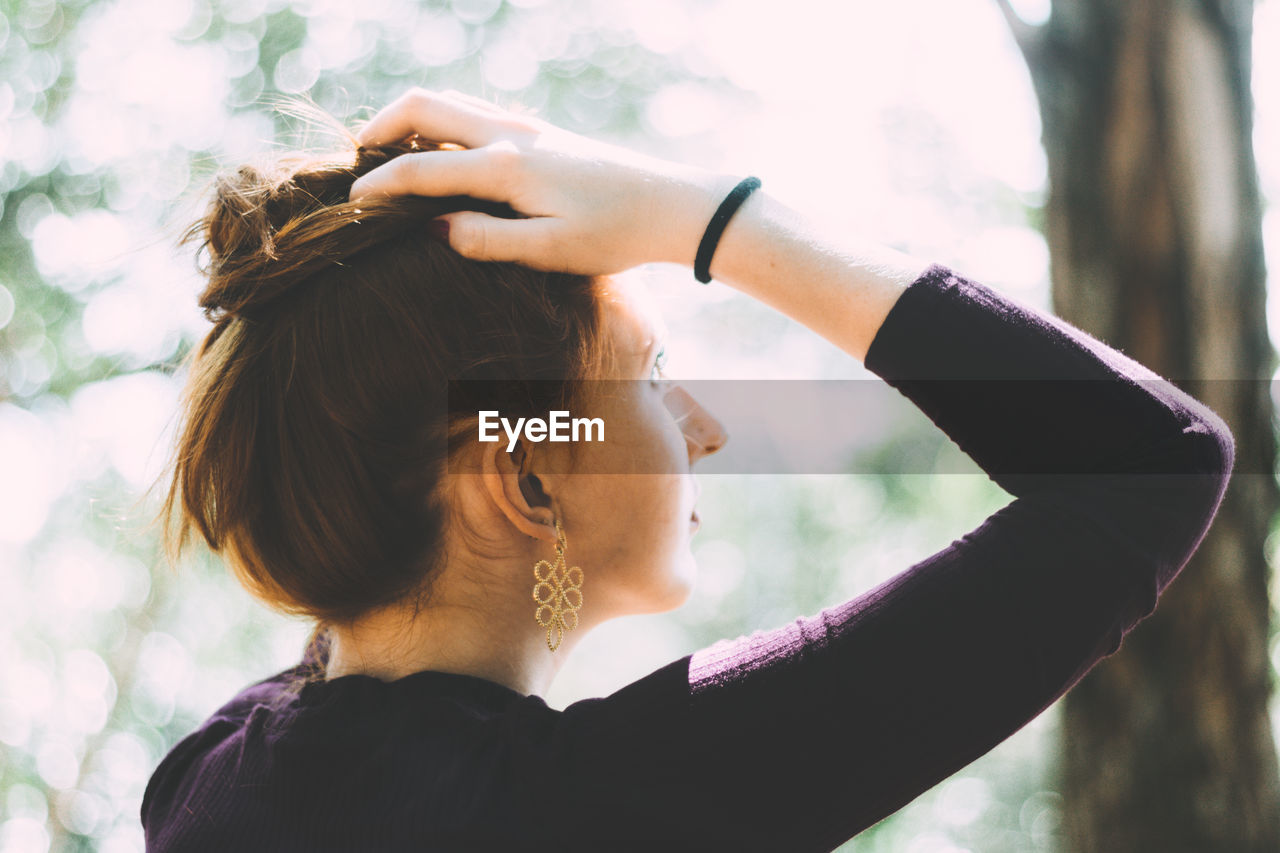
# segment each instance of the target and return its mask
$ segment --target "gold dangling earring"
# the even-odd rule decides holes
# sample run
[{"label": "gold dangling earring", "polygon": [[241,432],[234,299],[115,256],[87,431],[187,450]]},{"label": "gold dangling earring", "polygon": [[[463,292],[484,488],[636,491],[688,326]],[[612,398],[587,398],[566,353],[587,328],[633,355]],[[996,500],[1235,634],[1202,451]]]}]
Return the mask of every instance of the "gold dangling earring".
[{"label": "gold dangling earring", "polygon": [[[539,560],[534,567],[535,583],[532,596],[535,603],[539,605],[535,612],[535,619],[539,625],[545,627],[548,648],[553,652],[557,649],[566,630],[575,629],[578,624],[578,612],[583,600],[581,588],[584,577],[581,567],[565,568],[564,552],[567,542],[559,521],[555,520],[557,534],[556,563],[553,567],[547,560]],[[539,594],[542,587],[546,587],[546,596],[541,598]],[[569,599],[570,594],[576,594],[576,604]],[[544,568],[549,571],[545,577],[539,570]],[[552,629],[557,633],[553,643]]]}]

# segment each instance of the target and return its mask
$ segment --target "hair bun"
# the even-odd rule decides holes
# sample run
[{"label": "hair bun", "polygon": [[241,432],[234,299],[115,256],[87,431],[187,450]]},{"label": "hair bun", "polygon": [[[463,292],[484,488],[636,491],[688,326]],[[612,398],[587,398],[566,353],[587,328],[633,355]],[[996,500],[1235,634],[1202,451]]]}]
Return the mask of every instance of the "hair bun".
[{"label": "hair bun", "polygon": [[456,147],[421,142],[415,138],[403,144],[373,148],[361,148],[338,155],[289,154],[262,165],[246,165],[216,178],[213,197],[205,216],[188,230],[186,239],[201,238],[207,257],[208,284],[198,300],[210,320],[229,315],[258,316],[309,276],[374,245],[402,235],[437,216],[460,209],[478,210],[507,219],[520,217],[509,205],[461,196],[442,198],[411,196],[363,200],[358,206],[348,200],[351,185],[359,176],[401,154]]},{"label": "hair bun", "polygon": [[292,225],[324,207],[342,204],[346,197],[333,197],[338,185],[331,179],[332,191],[326,195],[322,188],[305,179],[310,165],[289,157],[266,166],[247,165],[219,176],[215,181],[213,197],[205,218],[192,229],[203,233],[208,259],[209,283],[198,302],[207,314],[242,314],[256,306],[261,307],[283,294],[297,276],[300,258],[291,237]]}]

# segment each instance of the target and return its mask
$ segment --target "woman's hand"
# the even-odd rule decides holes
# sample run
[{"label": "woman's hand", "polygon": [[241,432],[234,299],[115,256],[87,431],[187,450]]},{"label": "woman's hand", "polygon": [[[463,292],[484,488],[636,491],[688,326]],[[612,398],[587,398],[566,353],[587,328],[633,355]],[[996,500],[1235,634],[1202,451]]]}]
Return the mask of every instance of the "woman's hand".
[{"label": "woman's hand", "polygon": [[709,219],[738,178],[653,158],[565,131],[535,117],[514,113],[486,101],[456,92],[438,93],[414,88],[374,116],[357,136],[365,147],[399,142],[413,135],[437,142],[461,144],[465,149],[404,154],[358,178],[351,190],[352,201],[373,194],[463,195],[506,203],[529,219],[503,219],[470,210],[438,217],[448,223],[446,240],[457,253],[476,260],[517,262],[533,268],[589,275],[606,275],[651,261],[691,264]]}]

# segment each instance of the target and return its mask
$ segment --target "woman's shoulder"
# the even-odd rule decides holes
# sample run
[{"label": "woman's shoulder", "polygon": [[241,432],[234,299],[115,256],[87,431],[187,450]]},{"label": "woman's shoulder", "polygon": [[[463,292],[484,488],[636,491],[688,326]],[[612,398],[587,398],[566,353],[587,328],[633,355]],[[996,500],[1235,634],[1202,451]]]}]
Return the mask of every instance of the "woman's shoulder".
[{"label": "woman's shoulder", "polygon": [[461,750],[485,753],[523,752],[541,739],[560,712],[547,707],[539,697],[527,697],[498,684],[472,676],[436,671],[419,672],[390,683],[359,673],[325,681],[310,662],[306,661],[246,686],[169,749],[149,778],[142,805],[143,822],[165,823],[176,805],[191,800],[203,802],[210,788],[226,789],[229,780],[260,793],[262,785],[295,783],[319,761],[329,767],[357,768],[374,756],[400,755],[406,768],[421,767],[424,755],[443,760]]}]

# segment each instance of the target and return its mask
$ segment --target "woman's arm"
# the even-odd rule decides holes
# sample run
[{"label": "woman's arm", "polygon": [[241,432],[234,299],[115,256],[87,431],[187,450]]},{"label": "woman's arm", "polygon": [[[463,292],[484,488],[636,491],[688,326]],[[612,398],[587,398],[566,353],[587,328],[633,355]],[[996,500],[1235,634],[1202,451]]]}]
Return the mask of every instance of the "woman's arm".
[{"label": "woman's arm", "polygon": [[[828,851],[1005,740],[1052,703],[1119,645],[1195,552],[1217,511],[1232,469],[1234,442],[1226,424],[1208,408],[1122,354],[1065,323],[945,269],[818,235],[817,228],[759,192],[728,223],[711,272],[827,336],[910,399],[1016,500],[950,545],[862,595],[786,625],[715,644],[671,663],[606,697],[573,702],[559,717],[529,719],[536,746],[514,758],[536,782],[525,793],[570,849],[706,849]],[[465,194],[505,201],[531,218],[502,221],[471,212],[450,214],[450,244],[462,254],[596,275],[652,260],[691,263],[703,228],[736,179],[624,155],[469,102],[422,95],[370,122],[369,141],[410,130],[475,146],[475,150],[404,156],[361,180],[352,195],[375,191]]]},{"label": "woman's arm", "polygon": [[[477,212],[457,212],[439,218],[449,223],[448,242],[461,255],[479,260],[511,260],[538,268],[590,274],[608,274],[651,261],[691,264],[711,216],[738,178],[645,156],[572,134],[531,117],[513,114],[469,96],[413,90],[374,117],[359,134],[362,145],[398,142],[414,133],[433,140],[469,146],[467,151],[436,151],[399,157],[356,181],[352,191],[353,201],[372,193],[470,196],[507,203],[530,219],[501,219]],[[901,291],[924,271],[928,263],[886,247],[823,233],[820,227],[759,189],[737,210],[720,239],[709,269],[718,279],[792,317],[862,361],[878,327]]]},{"label": "woman's arm", "polygon": [[578,805],[586,837],[598,842],[625,827],[628,851],[675,839],[677,849],[725,849],[803,853],[829,851],[992,749],[1061,697],[1145,618],[1200,543],[1217,511],[1232,469],[1234,446],[1230,430],[1212,411],[1095,339],[941,266],[933,266],[900,295],[870,346],[866,366],[903,393],[1017,499],[947,546],[865,593],[809,616],[697,650],[606,697],[572,703],[548,742],[558,765],[556,788]]},{"label": "woman's arm", "polygon": [[[728,224],[713,255],[710,270],[715,278],[773,307],[821,335],[861,362],[886,315],[903,291],[926,270],[930,263],[884,246],[823,233],[823,228],[759,189],[749,197]],[[700,234],[693,238],[696,247]]]}]

